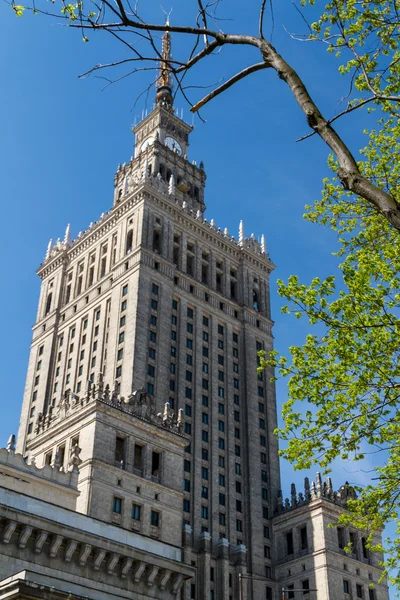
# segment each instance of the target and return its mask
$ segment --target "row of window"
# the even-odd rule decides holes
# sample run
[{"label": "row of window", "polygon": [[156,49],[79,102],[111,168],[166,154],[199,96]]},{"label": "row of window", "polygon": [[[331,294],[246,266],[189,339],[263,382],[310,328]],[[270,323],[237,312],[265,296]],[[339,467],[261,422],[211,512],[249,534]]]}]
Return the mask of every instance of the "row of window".
[{"label": "row of window", "polygon": [[[112,512],[115,514],[122,514],[123,508],[123,499],[120,497],[114,495],[112,503]],[[131,518],[136,521],[141,521],[142,515],[142,506],[134,503],[133,502],[131,512]],[[150,513],[150,523],[152,527],[160,527],[161,519],[161,515],[159,511],[151,510]]]}]

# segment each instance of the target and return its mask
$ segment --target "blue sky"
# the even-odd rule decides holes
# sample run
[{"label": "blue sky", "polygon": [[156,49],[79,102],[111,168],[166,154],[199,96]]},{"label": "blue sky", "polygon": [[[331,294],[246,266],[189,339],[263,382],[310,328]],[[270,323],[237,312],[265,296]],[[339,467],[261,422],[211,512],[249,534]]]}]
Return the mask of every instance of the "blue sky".
[{"label": "blue sky", "polygon": [[[82,43],[80,33],[58,24],[56,19],[30,15],[17,19],[6,3],[0,3],[0,43],[2,92],[0,96],[1,134],[0,191],[3,206],[1,267],[3,291],[0,297],[0,310],[4,316],[1,348],[2,418],[0,424],[0,444],[4,445],[9,434],[17,430],[30,342],[40,283],[35,270],[43,259],[49,238],[62,237],[69,222],[74,236],[112,205],[113,177],[118,163],[128,161],[133,152],[133,136],[129,127],[146,106],[144,95],[134,107],[138,94],[151,82],[153,75],[143,71],[103,90],[106,81],[93,77],[78,80],[78,75],[98,63],[126,56],[125,51],[102,34],[90,37],[89,43]],[[308,330],[305,323],[280,314],[280,300],[275,293],[275,280],[296,273],[306,282],[316,275],[323,277],[335,271],[335,261],[331,255],[337,242],[330,231],[303,221],[304,206],[319,198],[322,178],[327,175],[327,148],[316,137],[298,144],[295,140],[308,132],[304,118],[286,86],[273,72],[266,70],[250,76],[208,105],[202,112],[205,124],[196,119],[188,158],[204,161],[207,174],[206,201],[208,219],[214,218],[218,226],[237,236],[239,220],[243,218],[246,234],[265,235],[270,254],[277,268],[273,276],[272,299],[276,347],[282,353],[291,345],[301,342]],[[331,116],[342,107],[338,101],[347,93],[346,80],[337,73],[338,62],[320,46],[293,40],[285,30],[304,31],[304,25],[289,0],[275,2],[275,25],[272,42],[301,75],[324,114]],[[190,81],[192,85],[211,84],[260,59],[254,49],[227,48],[198,69]],[[258,19],[256,0],[245,2],[233,0],[228,5],[235,19],[220,24],[228,31],[255,33]],[[336,125],[354,152],[363,145],[362,129],[369,124],[366,113],[355,113]],[[366,475],[355,465],[341,464],[334,471],[334,485],[338,488],[346,478],[351,482],[365,481]],[[181,0],[170,0],[173,7],[171,18],[174,23],[183,25],[193,3]],[[159,23],[164,19],[161,4],[152,0],[146,4],[149,15]],[[174,58],[180,59],[185,42],[179,35],[173,35]],[[305,474],[292,477],[290,468],[283,464],[283,480],[300,482]],[[184,108],[184,118],[193,121],[187,106],[179,96],[175,106]],[[278,382],[278,405],[285,400],[285,383]],[[205,90],[193,89],[189,94],[197,101]],[[154,95],[151,91],[147,105],[151,110]],[[270,32],[270,21],[267,17],[265,30]]]}]

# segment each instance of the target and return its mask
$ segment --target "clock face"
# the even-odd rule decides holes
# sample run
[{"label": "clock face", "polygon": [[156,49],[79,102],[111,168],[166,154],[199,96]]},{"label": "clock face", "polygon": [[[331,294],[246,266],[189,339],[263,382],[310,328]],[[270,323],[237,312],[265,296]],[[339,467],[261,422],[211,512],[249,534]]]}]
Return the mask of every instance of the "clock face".
[{"label": "clock face", "polygon": [[148,137],[142,144],[140,150],[142,152],[146,150],[148,146],[153,144],[154,140],[154,138],[152,137]]},{"label": "clock face", "polygon": [[165,140],[165,145],[173,151],[175,151],[178,155],[182,156],[182,149],[179,143],[172,137],[166,137]]}]

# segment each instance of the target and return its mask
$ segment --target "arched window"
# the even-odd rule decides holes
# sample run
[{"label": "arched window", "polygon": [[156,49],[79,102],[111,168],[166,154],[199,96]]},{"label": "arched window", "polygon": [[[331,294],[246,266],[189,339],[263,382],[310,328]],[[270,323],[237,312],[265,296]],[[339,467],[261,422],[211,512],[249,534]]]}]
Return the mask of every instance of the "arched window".
[{"label": "arched window", "polygon": [[169,182],[172,174],[172,172],[169,168],[167,171],[166,177],[166,181]]},{"label": "arched window", "polygon": [[199,189],[200,188],[196,187],[194,189],[194,198],[195,200],[199,200]]},{"label": "arched window", "polygon": [[133,240],[133,230],[129,230],[127,234],[126,245],[126,253],[130,252],[132,250]]},{"label": "arched window", "polygon": [[165,175],[166,171],[165,170],[165,166],[161,163],[159,167],[159,172],[163,180],[164,179],[165,181]]},{"label": "arched window", "polygon": [[52,299],[52,293],[49,293],[47,297],[46,303],[46,307],[45,314],[46,315],[50,312]]}]

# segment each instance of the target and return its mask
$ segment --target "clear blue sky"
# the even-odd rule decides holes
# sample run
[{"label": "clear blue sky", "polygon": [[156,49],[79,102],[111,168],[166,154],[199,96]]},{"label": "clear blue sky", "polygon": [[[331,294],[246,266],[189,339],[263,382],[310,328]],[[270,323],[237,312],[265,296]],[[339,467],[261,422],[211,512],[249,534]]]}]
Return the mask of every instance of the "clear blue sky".
[{"label": "clear blue sky", "polygon": [[[112,205],[113,175],[118,163],[129,160],[134,145],[130,126],[145,106],[145,96],[134,106],[136,97],[152,79],[152,74],[140,73],[102,91],[105,82],[99,78],[78,79],[78,75],[96,64],[125,56],[125,52],[103,34],[91,36],[88,44],[81,43],[81,34],[56,23],[56,19],[29,15],[19,20],[5,3],[0,3],[0,44],[2,92],[0,96],[1,134],[0,191],[3,214],[1,227],[2,251],[0,255],[3,292],[0,296],[0,308],[3,319],[1,354],[2,418],[0,424],[0,445],[4,445],[10,432],[16,433],[40,282],[34,271],[43,259],[49,238],[62,237],[69,221],[74,236]],[[308,330],[305,323],[280,315],[280,300],[275,293],[275,280],[296,273],[305,281],[334,272],[335,262],[330,253],[335,249],[335,239],[329,231],[303,221],[304,205],[320,197],[321,179],[329,173],[326,166],[327,148],[315,137],[299,144],[294,140],[308,132],[304,118],[285,85],[274,73],[267,70],[251,76],[208,105],[202,112],[206,125],[197,120],[191,138],[190,159],[203,160],[207,174],[206,202],[208,219],[214,218],[218,226],[237,235],[239,220],[243,218],[246,233],[265,234],[270,254],[277,268],[273,276],[272,295],[276,348],[283,353],[289,345],[301,342]],[[304,25],[289,0],[275,3],[274,44],[300,73],[323,112],[330,117],[340,108],[339,101],[347,92],[346,80],[337,74],[337,61],[320,46],[295,41],[283,30],[304,31]],[[214,83],[236,72],[239,68],[260,60],[255,51],[231,47],[224,50],[192,75],[192,85]],[[259,1],[232,0],[229,4],[235,19],[222,24],[228,31],[256,33]],[[337,124],[353,151],[362,146],[362,130],[368,123],[366,114],[354,114]],[[338,488],[346,479],[353,483],[364,482],[366,476],[356,465],[346,464],[335,468],[334,485]],[[193,1],[170,0],[173,7],[171,19],[175,24],[183,24]],[[160,2],[147,2],[148,13],[156,21],[163,22]],[[292,476],[290,467],[283,465],[283,480],[300,482],[305,474]],[[173,36],[174,57],[179,59],[183,41],[177,34]],[[184,116],[191,122],[192,118],[182,98],[177,97],[176,106],[184,108]],[[278,383],[278,405],[285,400],[285,384]],[[190,96],[195,100],[201,98],[202,90],[193,89]],[[151,91],[148,104],[151,109],[153,99]],[[271,31],[268,17],[265,31]]]}]

